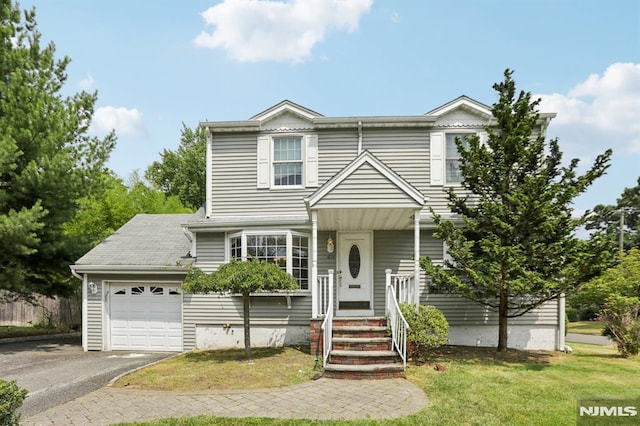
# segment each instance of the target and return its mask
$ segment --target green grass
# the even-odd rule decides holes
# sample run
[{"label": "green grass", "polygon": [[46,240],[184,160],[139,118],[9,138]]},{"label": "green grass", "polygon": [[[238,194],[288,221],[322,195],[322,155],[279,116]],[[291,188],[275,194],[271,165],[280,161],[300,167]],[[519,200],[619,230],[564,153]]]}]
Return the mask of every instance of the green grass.
[{"label": "green grass", "polygon": [[114,386],[136,389],[174,391],[191,391],[231,389],[255,389],[286,386],[309,381],[314,374],[315,357],[309,354],[309,347],[288,347],[284,348],[252,348],[252,359],[249,363],[245,358],[244,349],[235,349],[211,351],[198,351],[186,353],[125,376],[116,382]]},{"label": "green grass", "polygon": [[[592,397],[619,398],[639,398],[637,379],[640,374],[640,356],[624,359],[620,358],[613,347],[594,346],[576,343],[572,345],[575,352],[570,355],[562,353],[522,351],[510,351],[505,354],[499,354],[493,349],[457,347],[445,347],[434,353],[430,362],[418,366],[410,364],[407,374],[408,379],[424,390],[430,401],[430,405],[416,415],[385,421],[310,421],[255,418],[221,418],[202,416],[186,419],[166,419],[148,423],[135,423],[154,426],[165,425],[296,425],[301,424],[324,425],[413,425],[417,424],[490,425],[575,425],[578,399]],[[433,367],[436,362],[444,365],[445,371],[436,371]]]},{"label": "green grass", "polygon": [[56,334],[62,331],[58,329],[53,327],[21,326],[0,326],[0,339],[6,338],[34,336],[43,335]]},{"label": "green grass", "polygon": [[568,328],[568,332],[571,333],[585,334],[596,335],[600,336],[605,326],[602,321],[580,321],[576,322],[570,322]]}]

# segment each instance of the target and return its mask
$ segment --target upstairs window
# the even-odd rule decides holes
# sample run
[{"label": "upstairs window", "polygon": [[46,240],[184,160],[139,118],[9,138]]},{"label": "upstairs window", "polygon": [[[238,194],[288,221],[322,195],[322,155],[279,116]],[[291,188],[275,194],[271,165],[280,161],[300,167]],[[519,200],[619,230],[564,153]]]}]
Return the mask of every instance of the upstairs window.
[{"label": "upstairs window", "polygon": [[257,139],[257,179],[256,184],[258,189],[301,189],[318,187],[318,136],[314,134],[303,135],[295,134],[278,134],[274,135],[260,135]]},{"label": "upstairs window", "polygon": [[273,175],[274,177],[273,186],[302,186],[302,137],[297,136],[293,137],[274,137],[273,142]]},{"label": "upstairs window", "polygon": [[446,184],[456,184],[461,183],[462,177],[460,167],[460,155],[456,143],[456,138],[459,138],[463,143],[465,147],[468,147],[468,142],[464,139],[471,134],[465,133],[447,133],[445,140],[445,159],[446,163],[445,168],[446,173],[445,180]]}]

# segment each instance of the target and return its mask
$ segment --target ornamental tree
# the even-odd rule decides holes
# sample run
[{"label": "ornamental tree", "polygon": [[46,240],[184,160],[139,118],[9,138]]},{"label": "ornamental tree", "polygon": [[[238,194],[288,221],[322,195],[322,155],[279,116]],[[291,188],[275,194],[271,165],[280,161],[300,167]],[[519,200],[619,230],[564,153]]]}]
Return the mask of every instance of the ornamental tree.
[{"label": "ornamental tree", "polygon": [[572,218],[572,201],[605,172],[609,165],[610,149],[597,157],[593,166],[584,175],[577,175],[578,160],[574,159],[564,166],[557,139],[545,140],[537,107],[540,100],[532,100],[530,93],[521,91],[516,97],[516,86],[509,69],[504,72],[504,81],[493,86],[500,99],[492,106],[493,122],[485,128],[489,139],[483,144],[477,135],[456,141],[461,159],[462,191],[448,187],[447,193],[450,209],[464,221],[464,227],[459,227],[433,213],[437,229],[434,235],[446,242],[451,260],[444,266],[434,264],[429,258],[420,258],[421,265],[431,277],[433,289],[460,295],[485,305],[498,313],[498,351],[507,351],[508,320],[522,315],[563,293],[569,292],[605,268],[608,253],[598,233],[587,241],[575,237],[575,230],[585,223],[585,218]]},{"label": "ornamental tree", "polygon": [[296,280],[276,264],[252,259],[244,261],[234,260],[221,266],[215,272],[208,274],[193,266],[189,271],[183,285],[184,291],[191,293],[208,293],[212,292],[238,294],[242,294],[243,306],[244,346],[247,359],[251,359],[250,325],[250,294],[263,291],[286,290],[294,290],[298,288]]}]

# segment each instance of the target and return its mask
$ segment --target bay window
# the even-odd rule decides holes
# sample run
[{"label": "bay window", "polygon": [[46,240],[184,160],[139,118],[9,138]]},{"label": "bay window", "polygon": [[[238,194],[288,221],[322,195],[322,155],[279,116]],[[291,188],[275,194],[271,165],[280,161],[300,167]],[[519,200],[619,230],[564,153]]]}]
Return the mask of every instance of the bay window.
[{"label": "bay window", "polygon": [[309,239],[307,235],[291,231],[245,231],[228,235],[228,250],[229,260],[234,259],[240,260],[255,259],[276,264],[295,278],[300,289],[309,290]]}]

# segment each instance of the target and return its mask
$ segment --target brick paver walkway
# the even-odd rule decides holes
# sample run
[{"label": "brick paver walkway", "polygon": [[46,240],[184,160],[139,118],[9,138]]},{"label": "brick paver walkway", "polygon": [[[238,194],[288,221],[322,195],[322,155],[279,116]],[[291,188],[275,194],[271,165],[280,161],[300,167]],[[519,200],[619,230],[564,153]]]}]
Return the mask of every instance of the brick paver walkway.
[{"label": "brick paver walkway", "polygon": [[372,380],[341,380],[322,378],[316,381],[288,387],[254,390],[239,390],[196,392],[172,392],[144,391],[106,387],[28,418],[23,418],[21,424],[29,425],[107,425],[112,423],[142,421],[171,417],[189,417],[203,414],[222,417],[259,417],[305,419],[380,419],[401,417],[418,412],[426,406],[428,401],[424,392],[406,379]]}]

